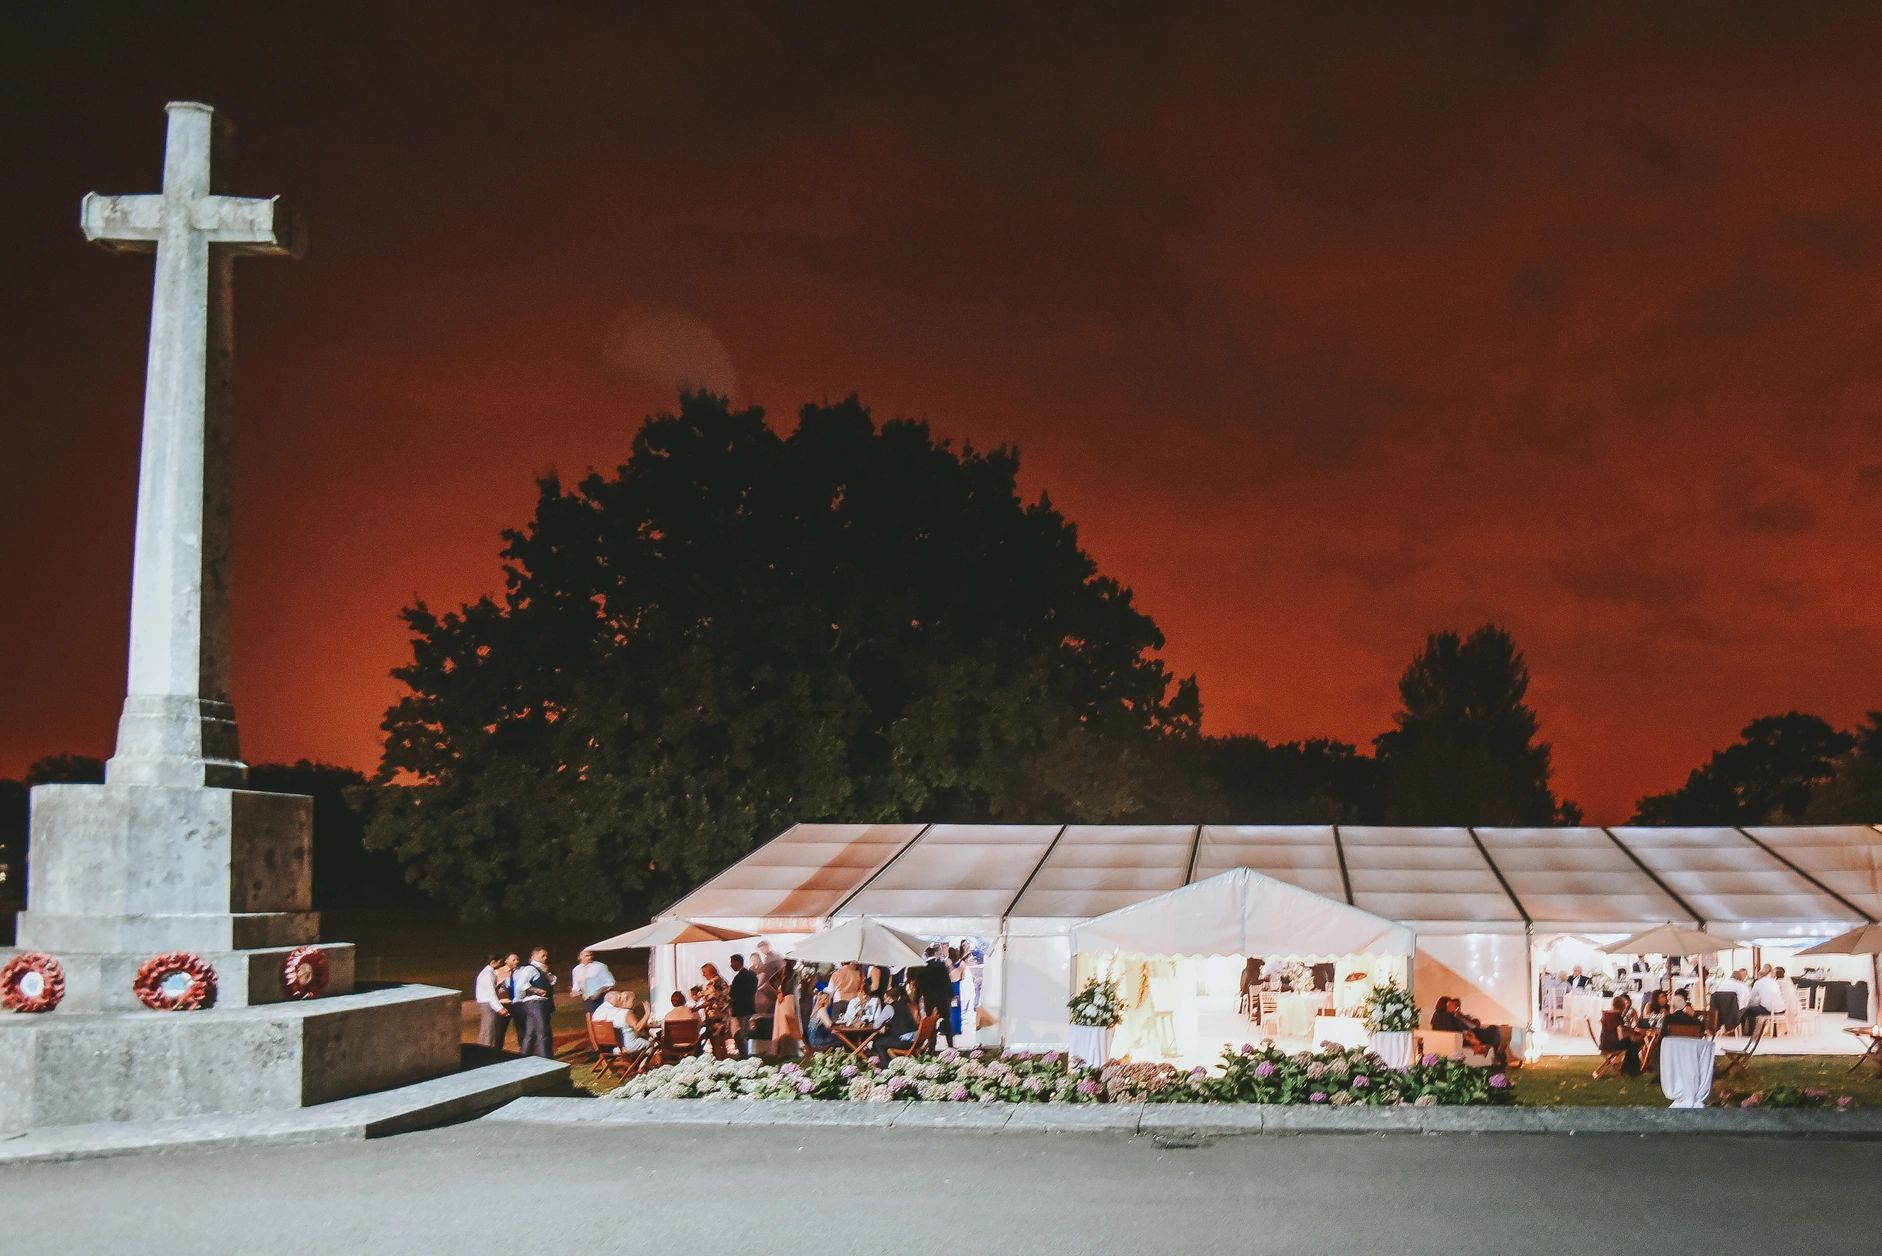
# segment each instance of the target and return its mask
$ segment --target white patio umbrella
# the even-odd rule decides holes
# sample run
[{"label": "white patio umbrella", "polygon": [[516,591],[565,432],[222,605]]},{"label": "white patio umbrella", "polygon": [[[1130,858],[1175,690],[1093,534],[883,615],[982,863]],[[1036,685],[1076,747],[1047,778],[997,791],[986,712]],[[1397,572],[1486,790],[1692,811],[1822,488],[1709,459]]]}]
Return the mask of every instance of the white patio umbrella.
[{"label": "white patio umbrella", "polygon": [[757,936],[745,931],[710,925],[683,918],[669,918],[590,944],[586,949],[597,952],[687,943],[738,940]]},{"label": "white patio umbrella", "polygon": [[840,964],[850,962],[894,968],[924,964],[927,944],[925,940],[867,918],[848,921],[800,941],[789,949],[788,954],[801,962]]},{"label": "white patio umbrella", "polygon": [[1882,1024],[1882,1010],[1877,1010],[1877,1001],[1882,998],[1882,924],[1870,922],[1797,953],[1801,955],[1824,954],[1869,955],[1872,961],[1872,982],[1870,990],[1871,1023]]},{"label": "white patio umbrella", "polygon": [[[1664,957],[1713,955],[1734,949],[1737,944],[1731,940],[1707,933],[1701,929],[1678,926],[1668,922],[1601,948],[1604,952],[1612,954],[1650,954]],[[1700,965],[1699,977],[1699,998],[1702,1005],[1705,999],[1704,966]],[[1672,972],[1669,964],[1667,975],[1667,988],[1670,996],[1672,988]]]}]

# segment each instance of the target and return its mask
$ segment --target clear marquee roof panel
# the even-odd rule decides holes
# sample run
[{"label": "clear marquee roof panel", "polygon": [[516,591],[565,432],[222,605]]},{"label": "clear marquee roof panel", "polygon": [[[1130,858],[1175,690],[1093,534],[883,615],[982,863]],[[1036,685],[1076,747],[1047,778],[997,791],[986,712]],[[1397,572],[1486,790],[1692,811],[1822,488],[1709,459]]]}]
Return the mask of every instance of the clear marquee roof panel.
[{"label": "clear marquee roof panel", "polygon": [[1024,918],[1089,918],[1140,902],[1185,885],[1199,829],[1195,825],[1133,826],[1098,826],[1068,825],[1011,907],[1009,915]]},{"label": "clear marquee roof panel", "polygon": [[1850,910],[1735,829],[1626,826],[1611,830],[1667,887],[1705,921],[1723,923],[1841,921],[1850,919]]},{"label": "clear marquee roof panel", "polygon": [[1481,828],[1475,832],[1534,924],[1575,930],[1604,923],[1646,926],[1663,922],[1696,923],[1603,829],[1590,827],[1573,828]]},{"label": "clear marquee roof panel", "polygon": [[769,925],[863,915],[922,920],[1024,918],[1070,922],[1100,916],[1241,866],[1380,916],[1443,932],[1522,930],[1525,914],[1536,927],[1623,931],[1666,920],[1724,925],[1787,924],[1798,927],[1882,917],[1882,828],[1863,826],[1716,828],[1479,828],[1298,825],[1109,825],[810,824],[793,826],[661,914]]}]

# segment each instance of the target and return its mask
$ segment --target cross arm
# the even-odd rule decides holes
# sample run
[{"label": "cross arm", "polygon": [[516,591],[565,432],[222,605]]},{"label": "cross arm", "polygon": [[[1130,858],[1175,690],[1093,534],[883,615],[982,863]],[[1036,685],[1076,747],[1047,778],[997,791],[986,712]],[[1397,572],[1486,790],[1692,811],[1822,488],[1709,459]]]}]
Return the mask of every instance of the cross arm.
[{"label": "cross arm", "polygon": [[155,247],[162,228],[164,198],[159,195],[115,196],[87,193],[81,204],[81,226],[87,240],[112,251],[147,251]]},{"label": "cross arm", "polygon": [[215,195],[199,198],[191,204],[191,226],[205,233],[211,242],[245,253],[302,255],[305,250],[305,232],[299,216],[279,198],[252,198]]}]

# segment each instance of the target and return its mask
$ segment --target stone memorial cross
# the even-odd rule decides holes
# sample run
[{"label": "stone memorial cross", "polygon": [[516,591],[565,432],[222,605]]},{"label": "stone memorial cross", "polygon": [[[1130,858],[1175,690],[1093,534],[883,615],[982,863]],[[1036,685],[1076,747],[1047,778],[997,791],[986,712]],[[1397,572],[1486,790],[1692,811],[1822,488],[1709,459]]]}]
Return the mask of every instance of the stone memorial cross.
[{"label": "stone memorial cross", "polygon": [[237,254],[300,254],[299,233],[278,198],[246,198],[220,194],[228,171],[229,128],[204,104],[177,101],[167,105],[167,142],[160,194],[84,197],[81,219],[86,238],[111,250],[156,252],[136,521],[127,694],[106,779],[113,784],[240,787],[246,779],[229,692],[230,408],[232,261]]}]

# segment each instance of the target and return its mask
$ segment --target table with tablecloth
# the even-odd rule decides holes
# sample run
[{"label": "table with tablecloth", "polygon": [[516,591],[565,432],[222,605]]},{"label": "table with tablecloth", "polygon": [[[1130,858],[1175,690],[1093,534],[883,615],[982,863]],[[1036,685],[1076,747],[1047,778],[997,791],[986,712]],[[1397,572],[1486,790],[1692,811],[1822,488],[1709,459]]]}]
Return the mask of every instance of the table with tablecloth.
[{"label": "table with tablecloth", "polygon": [[1317,991],[1273,994],[1274,1008],[1271,1019],[1263,1027],[1276,1037],[1307,1038],[1312,1034],[1315,1015],[1330,1009],[1330,995]]},{"label": "table with tablecloth", "polygon": [[1703,1108],[1709,1096],[1715,1061],[1715,1045],[1712,1039],[1705,1037],[1672,1036],[1661,1039],[1658,1049],[1658,1070],[1662,1090],[1673,1108]]},{"label": "table with tablecloth", "polygon": [[1591,1031],[1599,1035],[1601,1016],[1611,1005],[1613,996],[1587,993],[1571,993],[1563,997],[1564,1032],[1571,1034]]}]

